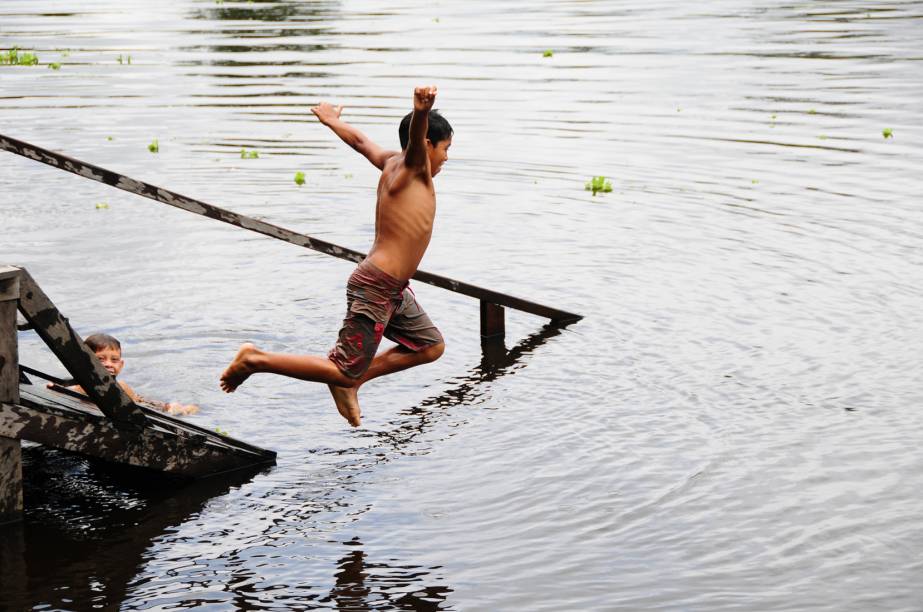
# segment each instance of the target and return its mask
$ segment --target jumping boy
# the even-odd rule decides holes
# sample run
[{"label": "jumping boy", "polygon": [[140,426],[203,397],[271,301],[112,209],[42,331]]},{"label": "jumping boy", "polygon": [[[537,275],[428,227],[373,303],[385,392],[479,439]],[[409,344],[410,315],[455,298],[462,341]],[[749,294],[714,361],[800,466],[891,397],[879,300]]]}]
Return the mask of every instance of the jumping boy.
[{"label": "jumping boy", "polygon": [[[385,151],[356,128],[341,120],[342,107],[323,103],[311,109],[319,120],[381,171],[377,192],[374,242],[368,254],[351,275],[347,284],[347,312],[335,346],[326,356],[282,354],[265,352],[249,343],[243,344],[221,377],[221,388],[230,394],[253,373],[271,373],[327,384],[340,414],[354,427],[360,425],[361,414],[357,396],[358,388],[371,379],[437,360],[445,348],[442,335],[419,305],[408,285],[430,243],[436,206],[433,179],[447,159],[453,131],[448,122],[432,108],[436,97],[436,87],[419,87],[414,90],[413,111],[404,117],[399,129],[402,151]],[[398,345],[376,355],[382,336],[395,341]]]}]

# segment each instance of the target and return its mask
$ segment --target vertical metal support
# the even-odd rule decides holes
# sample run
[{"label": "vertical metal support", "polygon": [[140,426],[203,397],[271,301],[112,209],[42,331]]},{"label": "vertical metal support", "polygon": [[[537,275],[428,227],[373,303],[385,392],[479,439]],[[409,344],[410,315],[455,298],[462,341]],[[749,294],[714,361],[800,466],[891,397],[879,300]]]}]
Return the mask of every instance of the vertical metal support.
[{"label": "vertical metal support", "polygon": [[[17,268],[2,266],[0,270],[0,403],[19,403],[19,374],[16,318],[18,302],[20,294],[19,272]],[[21,519],[23,507],[22,488],[22,469],[20,440],[16,439],[0,436],[0,523],[8,522]]]},{"label": "vertical metal support", "polygon": [[503,338],[505,335],[505,316],[504,307],[482,300],[480,302],[480,329],[482,338]]}]

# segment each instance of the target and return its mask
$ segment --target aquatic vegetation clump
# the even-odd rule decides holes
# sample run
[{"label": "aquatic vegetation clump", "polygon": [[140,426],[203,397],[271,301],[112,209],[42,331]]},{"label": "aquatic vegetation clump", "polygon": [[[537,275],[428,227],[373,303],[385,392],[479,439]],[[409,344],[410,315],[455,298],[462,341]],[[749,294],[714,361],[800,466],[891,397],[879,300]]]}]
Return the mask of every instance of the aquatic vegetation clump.
[{"label": "aquatic vegetation clump", "polygon": [[95,208],[98,210],[102,210],[110,208],[109,207],[108,203],[104,202],[99,202],[95,204]]},{"label": "aquatic vegetation clump", "polygon": [[305,184],[305,176],[304,172],[298,170],[295,174],[294,180],[296,184],[300,186]]},{"label": "aquatic vegetation clump", "polygon": [[258,159],[259,155],[258,151],[254,150],[247,151],[245,148],[241,148],[240,155],[241,159]]},{"label": "aquatic vegetation clump", "polygon": [[118,63],[120,64],[127,63],[129,66],[132,62],[131,61],[131,57],[132,56],[128,55],[124,57],[120,54],[117,59]]},{"label": "aquatic vegetation clump", "polygon": [[57,62],[53,62],[48,65],[50,69],[54,70],[58,70],[61,68],[61,64]]},{"label": "aquatic vegetation clump", "polygon": [[883,129],[882,134],[885,139],[892,138],[893,136],[893,130],[890,128],[887,128]]},{"label": "aquatic vegetation clump", "polygon": [[18,48],[15,47],[6,52],[0,52],[0,64],[7,65],[36,65],[39,61],[38,57],[32,52],[20,52]]},{"label": "aquatic vegetation clump", "polygon": [[554,53],[553,54],[553,50],[549,49],[543,52],[543,57],[546,58],[553,57]]},{"label": "aquatic vegetation clump", "polygon": [[599,192],[606,193],[612,192],[613,189],[611,181],[607,180],[607,178],[603,176],[595,176],[590,181],[585,182],[585,190],[591,191],[594,196]]},{"label": "aquatic vegetation clump", "polygon": [[152,153],[158,153],[159,151],[159,141],[155,138],[148,146],[148,150]]}]

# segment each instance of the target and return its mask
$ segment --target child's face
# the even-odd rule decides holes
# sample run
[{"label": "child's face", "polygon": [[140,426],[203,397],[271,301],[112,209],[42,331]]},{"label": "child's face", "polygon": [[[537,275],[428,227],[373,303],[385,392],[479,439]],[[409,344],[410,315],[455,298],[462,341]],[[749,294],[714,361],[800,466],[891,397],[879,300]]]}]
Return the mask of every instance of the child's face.
[{"label": "child's face", "polygon": [[442,166],[448,158],[448,150],[452,143],[452,138],[451,137],[440,141],[434,146],[430,140],[426,140],[431,169],[432,176],[438,174]]},{"label": "child's face", "polygon": [[120,373],[124,366],[124,362],[122,359],[120,349],[113,347],[105,347],[95,351],[95,354],[105,369],[115,378]]}]

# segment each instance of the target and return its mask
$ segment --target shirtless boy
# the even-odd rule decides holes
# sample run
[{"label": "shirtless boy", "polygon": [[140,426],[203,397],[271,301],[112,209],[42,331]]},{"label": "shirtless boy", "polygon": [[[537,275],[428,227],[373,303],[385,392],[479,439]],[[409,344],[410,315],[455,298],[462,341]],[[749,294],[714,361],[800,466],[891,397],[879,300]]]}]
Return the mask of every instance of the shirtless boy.
[{"label": "shirtless boy", "polygon": [[[359,130],[340,119],[342,107],[323,103],[311,109],[319,120],[381,171],[377,192],[375,238],[369,253],[352,274],[347,284],[347,312],[335,346],[327,356],[268,353],[249,343],[243,344],[221,377],[221,388],[230,394],[253,373],[271,373],[327,384],[340,414],[354,427],[360,425],[361,414],[357,394],[359,387],[371,379],[436,360],[443,354],[445,344],[442,335],[419,305],[408,285],[430,242],[436,206],[433,179],[447,159],[452,139],[452,128],[444,118],[432,109],[436,95],[436,87],[419,87],[414,90],[413,111],[404,117],[399,128],[402,151],[385,151]],[[382,335],[398,344],[376,356]]]}]

